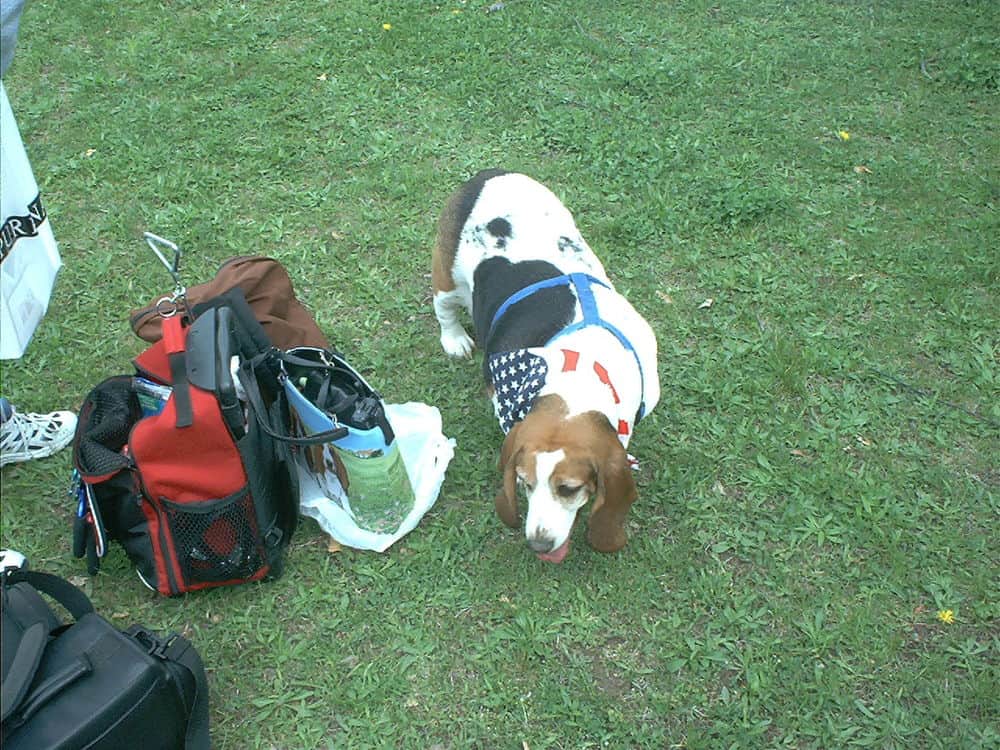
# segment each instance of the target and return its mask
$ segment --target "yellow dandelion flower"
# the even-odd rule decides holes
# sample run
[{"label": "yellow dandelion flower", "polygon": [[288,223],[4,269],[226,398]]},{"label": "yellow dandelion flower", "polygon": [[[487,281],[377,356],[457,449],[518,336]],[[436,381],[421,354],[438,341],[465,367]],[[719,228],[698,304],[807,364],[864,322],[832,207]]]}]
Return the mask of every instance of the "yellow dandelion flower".
[{"label": "yellow dandelion flower", "polygon": [[392,24],[390,23],[383,23],[382,26],[383,30],[388,31],[392,30]]},{"label": "yellow dandelion flower", "polygon": [[851,139],[851,135],[848,131],[844,130],[838,130],[838,137],[843,141],[847,141]]},{"label": "yellow dandelion flower", "polygon": [[939,610],[937,614],[937,619],[943,623],[948,624],[953,624],[955,620],[953,610],[949,609],[945,609],[943,610]]}]

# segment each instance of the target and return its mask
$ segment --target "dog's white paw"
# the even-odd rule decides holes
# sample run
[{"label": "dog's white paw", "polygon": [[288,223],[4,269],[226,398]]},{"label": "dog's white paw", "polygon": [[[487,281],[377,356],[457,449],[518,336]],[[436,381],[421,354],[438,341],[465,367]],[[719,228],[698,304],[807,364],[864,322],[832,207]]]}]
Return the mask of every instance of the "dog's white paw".
[{"label": "dog's white paw", "polygon": [[449,332],[442,331],[440,339],[442,347],[449,356],[456,357],[466,357],[470,356],[474,347],[473,341],[461,327],[457,329]]}]

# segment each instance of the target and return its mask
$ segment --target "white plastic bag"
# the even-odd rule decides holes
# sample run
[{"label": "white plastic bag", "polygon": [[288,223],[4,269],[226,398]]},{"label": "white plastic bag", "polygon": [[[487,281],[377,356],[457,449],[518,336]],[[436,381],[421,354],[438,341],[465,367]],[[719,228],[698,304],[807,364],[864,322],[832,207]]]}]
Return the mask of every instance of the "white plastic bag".
[{"label": "white plastic bag", "polygon": [[13,359],[22,356],[38,324],[44,316],[61,261],[53,234],[3,85],[0,80],[0,359]]},{"label": "white plastic bag", "polygon": [[302,514],[315,519],[326,534],[344,546],[365,550],[384,551],[414,528],[436,501],[449,463],[454,454],[455,441],[445,437],[442,431],[442,420],[438,408],[417,402],[402,404],[386,404],[386,415],[392,427],[415,497],[413,508],[393,532],[377,532],[360,526],[351,512],[347,497],[339,483],[334,480],[335,490],[339,490],[339,496],[328,498],[313,475],[303,463],[299,463],[300,497],[300,510]]}]

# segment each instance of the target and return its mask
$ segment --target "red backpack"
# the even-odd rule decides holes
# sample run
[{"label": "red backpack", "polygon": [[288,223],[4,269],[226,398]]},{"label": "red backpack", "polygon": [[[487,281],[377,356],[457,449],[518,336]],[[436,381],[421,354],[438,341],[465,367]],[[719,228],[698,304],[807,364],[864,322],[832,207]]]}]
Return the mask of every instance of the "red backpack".
[{"label": "red backpack", "polygon": [[270,365],[278,355],[238,288],[194,308],[193,319],[180,315],[163,318],[163,337],[134,360],[136,374],[111,377],[94,387],[80,409],[74,447],[78,500],[74,537],[74,555],[88,558],[88,569],[95,574],[111,540],[119,541],[146,586],[166,595],[277,577],[282,573],[284,554],[297,524],[299,493],[293,454],[298,445],[331,438],[327,435],[304,439],[291,437],[288,406],[278,382],[279,367]]}]

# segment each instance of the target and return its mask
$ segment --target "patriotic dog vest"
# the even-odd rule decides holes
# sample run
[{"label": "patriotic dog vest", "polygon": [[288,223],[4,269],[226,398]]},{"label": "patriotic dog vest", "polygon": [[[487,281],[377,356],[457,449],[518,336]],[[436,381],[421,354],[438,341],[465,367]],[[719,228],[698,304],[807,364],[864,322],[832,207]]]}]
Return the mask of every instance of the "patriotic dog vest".
[{"label": "patriotic dog vest", "polygon": [[[493,354],[488,361],[490,378],[494,386],[494,396],[493,400],[496,416],[505,435],[518,422],[524,419],[545,385],[549,372],[568,372],[577,370],[581,359],[581,353],[567,349],[538,347]],[[609,377],[608,371],[600,362],[594,361],[592,365],[593,372],[610,390],[616,404],[622,403],[620,397]],[[631,434],[631,425],[629,419],[619,418],[616,427],[619,438],[625,446]]]},{"label": "patriotic dog vest", "polygon": [[[634,347],[619,329],[601,316],[591,287],[595,284],[608,288],[608,284],[588,274],[574,273],[540,281],[517,292],[500,305],[492,320],[490,328],[491,333],[511,306],[542,289],[562,285],[572,286],[581,307],[581,319],[568,326],[554,336],[545,346],[495,353],[488,358],[487,365],[494,388],[494,404],[497,418],[504,433],[508,432],[514,424],[525,417],[544,386],[549,372],[565,372],[577,370],[580,359],[580,352],[555,348],[551,345],[562,336],[588,326],[599,326],[612,333],[634,358],[639,371],[640,385],[643,381],[642,366]],[[615,403],[620,404],[621,400],[609,378],[608,371],[601,363],[594,361],[592,367],[598,378],[611,389]],[[617,427],[619,437],[626,445],[631,432],[630,419],[619,419]],[[633,419],[636,424],[645,414],[645,404],[641,402]]]}]

